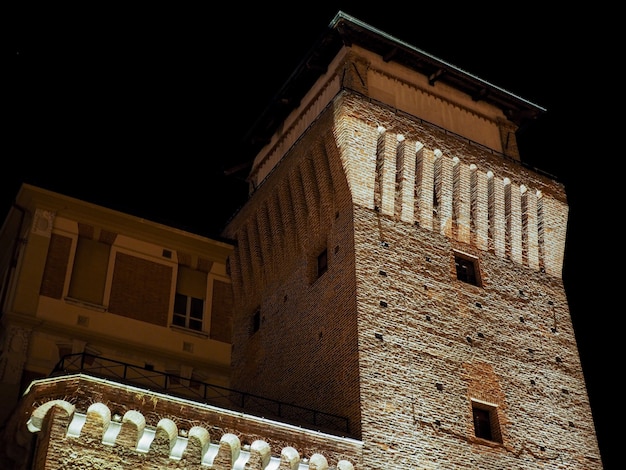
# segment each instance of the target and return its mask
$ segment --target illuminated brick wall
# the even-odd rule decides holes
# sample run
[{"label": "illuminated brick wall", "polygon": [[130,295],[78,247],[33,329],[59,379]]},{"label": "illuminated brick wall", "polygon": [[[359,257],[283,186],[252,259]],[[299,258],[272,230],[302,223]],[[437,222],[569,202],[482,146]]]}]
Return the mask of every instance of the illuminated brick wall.
[{"label": "illuminated brick wall", "polygon": [[[317,119],[253,195],[226,232],[239,242],[231,263],[237,305],[234,325],[233,376],[234,387],[350,417],[351,433],[364,440],[364,468],[427,468],[437,462],[445,468],[533,468],[562,461],[577,469],[600,468],[593,424],[561,275],[567,220],[567,206],[563,185],[504,156],[352,94],[345,92]],[[476,437],[473,423],[473,405],[492,410],[494,441]],[[471,285],[457,279],[455,265],[457,253],[475,262],[481,285]],[[328,270],[318,280],[315,275],[317,256],[324,247],[328,250]],[[251,319],[260,308],[259,330],[254,332]]]}]

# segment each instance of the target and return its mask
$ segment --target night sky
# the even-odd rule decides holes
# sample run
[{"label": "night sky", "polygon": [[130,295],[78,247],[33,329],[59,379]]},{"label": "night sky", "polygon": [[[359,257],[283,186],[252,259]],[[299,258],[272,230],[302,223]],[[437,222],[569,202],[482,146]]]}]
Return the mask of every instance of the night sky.
[{"label": "night sky", "polygon": [[596,104],[602,95],[602,68],[591,54],[598,41],[588,33],[593,11],[568,11],[567,21],[559,12],[523,3],[499,7],[467,1],[465,6],[415,4],[410,11],[356,1],[301,3],[282,9],[262,3],[219,8],[144,4],[145,8],[99,6],[43,7],[20,2],[3,16],[10,43],[5,53],[3,96],[3,168],[0,172],[0,220],[5,218],[21,183],[25,182],[209,237],[217,237],[225,223],[246,198],[247,185],[241,178],[224,176],[223,171],[239,160],[235,154],[239,142],[339,10],[497,86],[547,109],[547,113],[517,135],[523,161],[551,174],[566,185],[570,214],[563,276],[576,333],[605,469],[610,470],[618,457],[609,428],[617,387],[613,378],[623,367],[623,352],[613,352],[612,342],[617,336],[616,318],[624,309],[613,294],[608,273],[609,250],[618,229],[602,233],[600,210],[616,205],[607,202],[611,176],[597,175],[610,167],[595,168],[605,151],[594,136],[601,116]]}]

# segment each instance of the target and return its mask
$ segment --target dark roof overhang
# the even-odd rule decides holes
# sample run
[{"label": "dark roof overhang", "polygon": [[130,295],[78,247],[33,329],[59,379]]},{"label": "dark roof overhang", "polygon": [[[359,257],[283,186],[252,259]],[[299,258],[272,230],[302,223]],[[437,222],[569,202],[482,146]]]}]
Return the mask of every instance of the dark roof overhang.
[{"label": "dark roof overhang", "polygon": [[327,28],[274,97],[243,139],[242,146],[231,169],[226,170],[227,175],[249,170],[256,154],[268,143],[279,126],[289,113],[299,106],[301,100],[321,75],[327,71],[328,66],[343,46],[357,45],[378,54],[386,61],[393,61],[429,77],[429,83],[434,86],[439,82],[445,83],[467,94],[477,101],[483,101],[500,108],[508,119],[520,127],[535,119],[547,110],[454,66],[369,25],[339,11]]}]

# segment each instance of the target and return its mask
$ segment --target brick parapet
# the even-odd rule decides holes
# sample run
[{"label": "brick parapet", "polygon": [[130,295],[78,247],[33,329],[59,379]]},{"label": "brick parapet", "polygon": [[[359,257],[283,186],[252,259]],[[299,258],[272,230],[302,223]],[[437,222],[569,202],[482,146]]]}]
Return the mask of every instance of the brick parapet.
[{"label": "brick parapet", "polygon": [[[482,250],[491,250],[499,256],[538,270],[542,269],[554,276],[561,277],[566,235],[568,208],[563,185],[555,180],[523,166],[520,162],[471,143],[404,114],[399,115],[389,108],[375,104],[357,94],[344,91],[335,101],[336,111],[337,143],[355,205],[379,211],[384,215],[434,230],[450,238],[477,246]],[[411,168],[406,162],[415,161],[415,172],[407,172],[396,178],[398,156],[395,142],[402,141],[404,168]],[[402,194],[402,207],[414,206],[413,216],[409,218],[407,210],[396,214],[393,207],[394,195]],[[538,209],[537,199],[542,199],[542,211]],[[380,200],[383,205],[377,209],[375,200]],[[412,195],[411,201],[406,200],[407,193]],[[469,178],[470,173],[476,174],[474,179]]]},{"label": "brick parapet", "polygon": [[[353,439],[338,437],[219,408],[84,375],[45,378],[33,383],[3,431],[1,460],[8,463],[1,470],[26,470],[29,454],[46,462],[47,468],[81,469],[90,462],[90,468],[102,470],[124,467],[141,469],[164,468],[201,468],[230,469],[246,460],[246,469],[263,470],[273,468],[300,470],[313,469],[359,469],[361,443]],[[33,448],[29,433],[40,435],[37,446]],[[23,467],[10,466],[9,462],[22,462]],[[48,454],[41,458],[40,452]]]}]

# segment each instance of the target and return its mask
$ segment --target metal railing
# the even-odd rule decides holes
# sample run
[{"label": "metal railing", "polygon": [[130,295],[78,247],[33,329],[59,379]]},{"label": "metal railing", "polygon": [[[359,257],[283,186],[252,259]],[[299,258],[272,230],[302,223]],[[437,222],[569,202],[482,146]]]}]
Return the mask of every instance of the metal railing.
[{"label": "metal railing", "polygon": [[164,393],[212,405],[230,410],[281,421],[306,428],[343,436],[349,435],[349,418],[311,409],[208,383],[181,377],[177,375],[153,370],[151,368],[138,366],[86,353],[78,353],[63,356],[52,371],[51,376],[59,376],[78,372],[103,378],[112,379],[131,385],[145,388],[152,391]]}]

